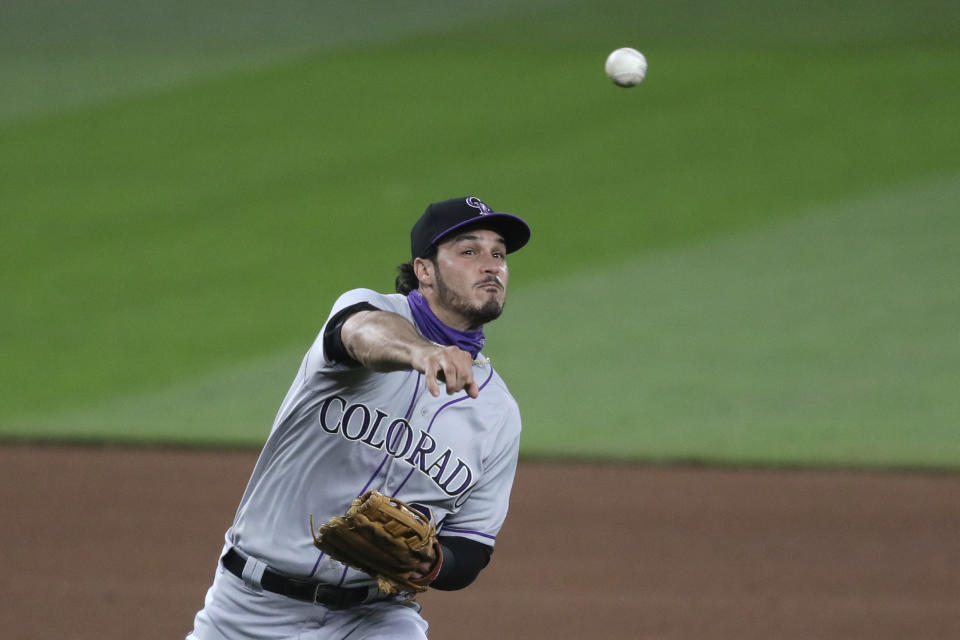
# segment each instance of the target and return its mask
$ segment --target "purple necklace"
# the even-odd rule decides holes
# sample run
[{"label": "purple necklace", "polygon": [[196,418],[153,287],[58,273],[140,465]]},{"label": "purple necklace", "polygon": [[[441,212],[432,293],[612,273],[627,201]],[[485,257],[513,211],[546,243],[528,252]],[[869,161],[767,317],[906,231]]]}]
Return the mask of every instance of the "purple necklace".
[{"label": "purple necklace", "polygon": [[408,301],[413,317],[418,328],[425,337],[434,342],[446,346],[456,346],[470,353],[475,360],[485,344],[485,337],[482,330],[470,331],[460,331],[450,327],[444,323],[434,314],[426,300],[420,291],[415,289],[408,294]]}]

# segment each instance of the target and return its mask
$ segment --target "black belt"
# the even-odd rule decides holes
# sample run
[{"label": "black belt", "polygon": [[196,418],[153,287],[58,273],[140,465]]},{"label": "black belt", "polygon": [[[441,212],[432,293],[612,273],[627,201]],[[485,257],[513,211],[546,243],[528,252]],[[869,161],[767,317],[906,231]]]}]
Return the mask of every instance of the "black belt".
[{"label": "black belt", "polygon": [[[322,605],[331,609],[343,609],[363,603],[368,599],[369,591],[368,587],[341,588],[327,585],[318,581],[287,576],[275,572],[267,568],[260,579],[260,583],[264,590],[289,597],[301,601]],[[238,578],[243,579],[243,572],[247,560],[232,548],[224,556],[221,561],[224,567]]]}]

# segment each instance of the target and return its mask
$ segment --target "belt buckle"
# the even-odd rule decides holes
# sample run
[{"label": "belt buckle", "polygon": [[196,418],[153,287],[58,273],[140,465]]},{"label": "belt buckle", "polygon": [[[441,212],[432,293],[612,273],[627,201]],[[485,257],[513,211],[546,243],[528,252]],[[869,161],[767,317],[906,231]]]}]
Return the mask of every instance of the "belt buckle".
[{"label": "belt buckle", "polygon": [[330,587],[319,581],[314,589],[313,600],[314,605],[321,605],[332,610],[341,610],[350,606],[345,602],[339,589]]}]

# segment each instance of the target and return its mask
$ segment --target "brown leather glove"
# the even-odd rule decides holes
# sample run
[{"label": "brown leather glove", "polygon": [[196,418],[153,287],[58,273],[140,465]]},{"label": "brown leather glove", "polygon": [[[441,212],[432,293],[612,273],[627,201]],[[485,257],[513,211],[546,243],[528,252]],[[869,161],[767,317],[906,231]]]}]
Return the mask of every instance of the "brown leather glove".
[{"label": "brown leather glove", "polygon": [[[345,515],[334,517],[315,532],[312,515],[310,524],[315,546],[334,559],[377,578],[379,587],[384,593],[407,592],[416,593],[425,591],[439,570],[442,557],[434,525],[425,516],[402,501],[371,490],[354,500]],[[422,566],[429,566],[433,569],[425,576],[420,573]]]}]

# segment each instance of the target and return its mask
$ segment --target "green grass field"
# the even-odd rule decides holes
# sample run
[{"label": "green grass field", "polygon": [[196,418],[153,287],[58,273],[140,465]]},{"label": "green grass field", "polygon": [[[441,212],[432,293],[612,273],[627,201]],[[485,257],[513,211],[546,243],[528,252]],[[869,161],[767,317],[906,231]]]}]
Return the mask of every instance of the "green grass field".
[{"label": "green grass field", "polygon": [[[717,463],[960,468],[960,299],[958,292],[960,149],[960,11],[950,3],[744,3],[722,9],[714,3],[555,2],[341,3],[276,2],[268,13],[254,2],[164,3],[148,8],[103,0],[65,9],[52,2],[10,2],[0,13],[0,126],[0,353],[0,437],[259,445],[304,352],[340,291],[360,285],[389,291],[395,265],[405,259],[409,225],[429,201],[472,192],[529,220],[535,231],[530,247],[512,257],[511,297],[504,318],[488,327],[489,353],[519,400],[525,417],[524,454]],[[632,90],[617,89],[602,74],[608,51],[625,44],[642,49],[651,63],[647,81]]]}]

